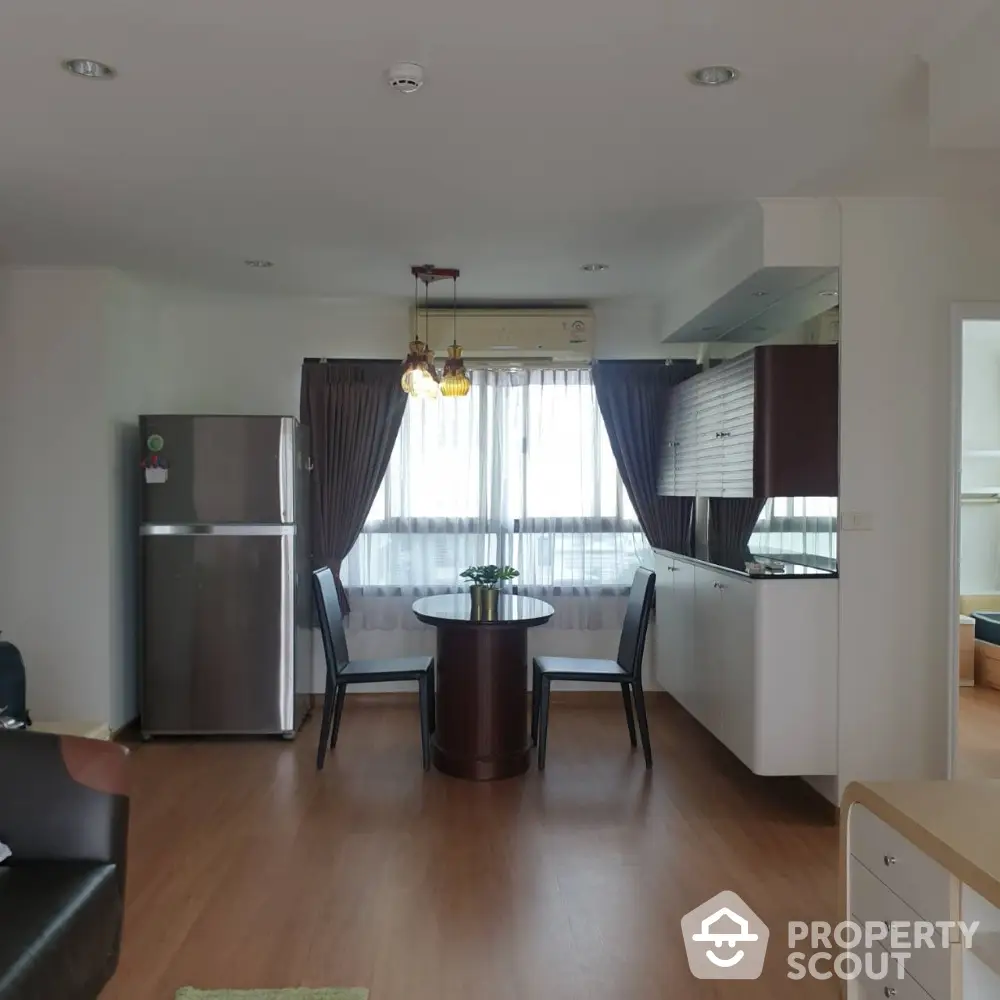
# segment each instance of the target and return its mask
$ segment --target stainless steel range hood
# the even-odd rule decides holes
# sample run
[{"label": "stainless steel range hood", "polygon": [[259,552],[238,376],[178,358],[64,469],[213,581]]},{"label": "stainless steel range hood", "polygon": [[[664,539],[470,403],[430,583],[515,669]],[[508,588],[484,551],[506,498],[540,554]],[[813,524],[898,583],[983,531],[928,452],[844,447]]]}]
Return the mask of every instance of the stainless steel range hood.
[{"label": "stainless steel range hood", "polygon": [[839,290],[839,273],[837,269],[810,267],[765,267],[755,272],[669,335],[669,341],[689,343],[721,342],[754,344],[763,342],[800,325],[837,305]]},{"label": "stainless steel range hood", "polygon": [[663,293],[660,338],[663,342],[753,344],[764,342],[796,329],[839,303],[840,211],[835,199],[759,199],[737,209],[691,245],[685,258],[673,271]]}]

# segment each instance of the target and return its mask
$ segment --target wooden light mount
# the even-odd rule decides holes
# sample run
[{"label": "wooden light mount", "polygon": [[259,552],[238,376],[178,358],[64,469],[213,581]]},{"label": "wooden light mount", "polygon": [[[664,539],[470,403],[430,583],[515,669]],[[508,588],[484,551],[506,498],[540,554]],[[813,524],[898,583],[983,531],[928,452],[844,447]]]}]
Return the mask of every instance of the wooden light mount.
[{"label": "wooden light mount", "polygon": [[443,280],[457,280],[460,275],[460,270],[456,268],[442,268],[427,264],[423,265],[415,265],[411,267],[411,274],[426,285]]}]

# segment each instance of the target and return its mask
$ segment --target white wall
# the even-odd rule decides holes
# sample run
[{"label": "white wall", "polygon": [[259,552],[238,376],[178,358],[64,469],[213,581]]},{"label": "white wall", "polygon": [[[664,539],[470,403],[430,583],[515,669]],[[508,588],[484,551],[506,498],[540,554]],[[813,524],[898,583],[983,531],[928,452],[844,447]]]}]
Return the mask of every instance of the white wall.
[{"label": "white wall", "polygon": [[107,473],[109,481],[111,675],[109,721],[114,729],[136,718],[138,702],[138,539],[136,531],[139,508],[138,462],[140,451],[136,415],[142,411],[148,383],[155,382],[155,374],[149,371],[145,341],[150,319],[142,289],[119,272],[113,272],[109,283],[105,309],[106,371],[107,375],[106,416],[110,452]]},{"label": "white wall", "polygon": [[873,530],[840,534],[839,764],[841,789],[850,779],[945,777],[948,763],[950,604],[950,307],[953,302],[1000,300],[1000,211],[988,205],[947,203],[925,199],[846,199],[842,201],[841,326],[841,510],[870,514]]},{"label": "white wall", "polygon": [[[962,492],[995,491],[1000,485],[1000,322],[977,321],[964,324],[962,359]],[[960,593],[965,594],[982,594],[1000,592],[1000,504],[964,503],[960,511],[961,546],[960,553]],[[974,453],[992,450],[990,457]]]},{"label": "white wall", "polygon": [[994,4],[985,4],[980,16],[967,24],[939,50],[933,53],[929,61],[929,139],[932,146],[953,149],[996,149],[1000,144],[1000,110],[997,99],[999,78],[996,56],[997,47],[1000,42],[1000,9]]},{"label": "white wall", "polygon": [[112,275],[108,271],[51,269],[0,272],[0,625],[5,637],[19,646],[27,664],[29,708],[36,719],[76,719],[107,723],[110,718],[112,660],[118,653],[112,644],[110,437],[108,433],[104,331],[106,299]]},{"label": "white wall", "polygon": [[30,708],[36,718],[83,719],[120,726],[136,714],[136,631],[137,415],[143,412],[298,413],[299,370],[304,356],[396,357],[405,345],[406,304],[338,302],[218,295],[144,283],[111,270],[65,269],[14,269],[0,274],[0,614],[4,636],[21,647],[28,667]]}]

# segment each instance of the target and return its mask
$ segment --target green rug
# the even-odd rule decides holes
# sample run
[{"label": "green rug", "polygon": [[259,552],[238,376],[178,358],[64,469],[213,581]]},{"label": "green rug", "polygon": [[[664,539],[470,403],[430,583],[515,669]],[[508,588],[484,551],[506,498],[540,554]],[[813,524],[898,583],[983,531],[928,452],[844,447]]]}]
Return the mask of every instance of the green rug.
[{"label": "green rug", "polygon": [[253,990],[202,990],[185,987],[177,991],[174,1000],[368,1000],[368,990],[358,988],[346,989],[324,988],[320,989],[300,988]]}]

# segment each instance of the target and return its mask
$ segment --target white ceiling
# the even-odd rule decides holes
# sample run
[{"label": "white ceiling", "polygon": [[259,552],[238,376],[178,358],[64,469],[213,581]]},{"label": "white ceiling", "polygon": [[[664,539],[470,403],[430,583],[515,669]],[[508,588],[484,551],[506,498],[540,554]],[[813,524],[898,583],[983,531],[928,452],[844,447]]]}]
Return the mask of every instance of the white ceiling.
[{"label": "white ceiling", "polygon": [[[5,0],[0,7],[0,254],[18,264],[107,264],[214,285],[327,295],[408,294],[411,262],[462,267],[462,297],[577,300],[636,293],[655,295],[691,240],[730,206],[749,198],[886,182],[906,151],[901,185],[922,187],[938,175],[926,152],[926,76],[918,57],[942,45],[986,0],[507,0],[501,4],[459,0],[40,0]],[[424,64],[428,83],[414,96],[394,94],[382,80],[386,66],[402,59]],[[744,76],[735,86],[713,90],[689,86],[684,74],[696,65],[737,64]],[[114,82],[74,79],[58,66],[67,57],[99,58],[119,68]],[[996,183],[995,160],[975,153],[984,183]],[[274,259],[276,268],[253,272],[241,263],[248,256]],[[612,264],[604,275],[579,272],[588,260]],[[867,150],[881,151],[875,173],[864,168]],[[965,160],[947,159],[963,186]]]}]

